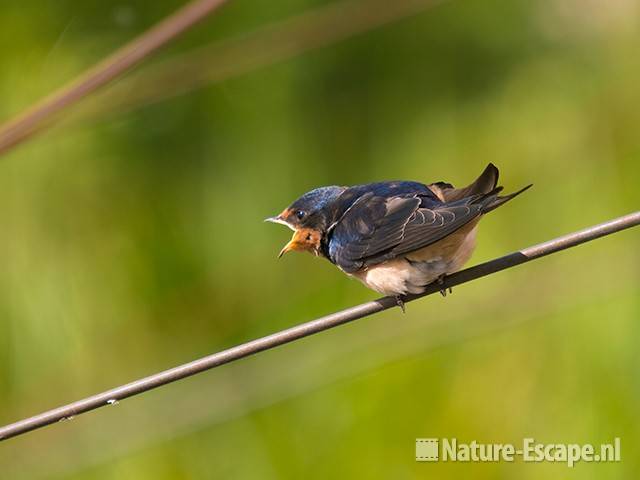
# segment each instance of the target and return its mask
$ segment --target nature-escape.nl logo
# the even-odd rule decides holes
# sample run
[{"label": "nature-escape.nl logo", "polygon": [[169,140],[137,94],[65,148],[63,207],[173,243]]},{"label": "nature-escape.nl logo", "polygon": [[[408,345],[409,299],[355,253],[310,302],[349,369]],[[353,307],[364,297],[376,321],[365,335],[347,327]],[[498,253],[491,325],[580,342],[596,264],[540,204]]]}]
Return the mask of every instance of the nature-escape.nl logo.
[{"label": "nature-escape.nl logo", "polygon": [[416,438],[416,461],[427,462],[513,462],[517,459],[527,462],[556,462],[565,463],[569,468],[580,462],[620,462],[620,438],[616,437],[613,442],[600,444],[552,443],[548,444],[537,442],[532,438],[524,438],[520,445],[508,443],[480,443],[474,440],[468,443],[458,442],[457,438]]}]

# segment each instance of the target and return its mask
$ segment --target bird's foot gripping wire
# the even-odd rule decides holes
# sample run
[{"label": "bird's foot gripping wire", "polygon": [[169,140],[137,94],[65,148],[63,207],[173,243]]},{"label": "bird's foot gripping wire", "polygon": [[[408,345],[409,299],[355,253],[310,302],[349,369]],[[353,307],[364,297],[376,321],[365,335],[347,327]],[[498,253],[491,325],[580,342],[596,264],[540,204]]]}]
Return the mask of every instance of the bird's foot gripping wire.
[{"label": "bird's foot gripping wire", "polygon": [[[441,286],[444,285],[444,281],[447,275],[443,274],[442,273],[435,281],[435,283]],[[440,294],[444,297],[448,296],[447,295],[447,290],[450,295],[452,293],[452,289],[451,287],[447,288],[449,289],[445,288],[440,289]]]},{"label": "bird's foot gripping wire", "polygon": [[402,295],[396,295],[395,297],[396,303],[401,309],[403,313],[406,313],[405,303]]}]

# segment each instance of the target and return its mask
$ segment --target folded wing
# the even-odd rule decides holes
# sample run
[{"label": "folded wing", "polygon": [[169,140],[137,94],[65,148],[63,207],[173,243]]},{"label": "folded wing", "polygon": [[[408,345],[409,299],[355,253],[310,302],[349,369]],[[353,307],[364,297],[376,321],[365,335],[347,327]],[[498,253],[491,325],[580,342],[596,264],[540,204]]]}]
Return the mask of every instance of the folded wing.
[{"label": "folded wing", "polygon": [[486,203],[483,199],[486,195],[477,195],[450,203],[423,207],[420,196],[384,197],[367,194],[359,198],[334,228],[329,244],[329,256],[332,262],[348,273],[358,271],[364,267],[377,264],[406,253],[420,249],[438,241],[460,228],[481,214]]}]

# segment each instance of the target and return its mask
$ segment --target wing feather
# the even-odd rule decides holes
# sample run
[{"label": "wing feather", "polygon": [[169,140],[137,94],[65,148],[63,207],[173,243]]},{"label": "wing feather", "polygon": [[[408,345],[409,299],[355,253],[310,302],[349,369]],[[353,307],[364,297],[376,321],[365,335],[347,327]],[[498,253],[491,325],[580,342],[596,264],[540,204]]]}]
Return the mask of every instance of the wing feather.
[{"label": "wing feather", "polygon": [[422,248],[434,243],[452,233],[482,213],[482,202],[474,203],[478,196],[471,197],[448,204],[432,205],[428,208],[423,206],[420,196],[397,196],[387,197],[371,195],[366,195],[357,200],[335,226],[329,244],[329,255],[331,260],[345,271],[349,273]]}]

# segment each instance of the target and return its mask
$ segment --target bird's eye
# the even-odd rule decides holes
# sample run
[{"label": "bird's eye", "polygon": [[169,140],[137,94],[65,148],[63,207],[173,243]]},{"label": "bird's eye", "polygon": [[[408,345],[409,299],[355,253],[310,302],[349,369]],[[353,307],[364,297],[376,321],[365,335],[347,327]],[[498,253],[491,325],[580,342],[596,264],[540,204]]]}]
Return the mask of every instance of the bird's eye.
[{"label": "bird's eye", "polygon": [[308,233],[305,240],[308,241],[312,240],[311,239],[311,235],[312,234]]},{"label": "bird's eye", "polygon": [[305,216],[306,214],[307,213],[301,210],[297,210],[295,213],[295,216],[300,220],[302,220]]}]

